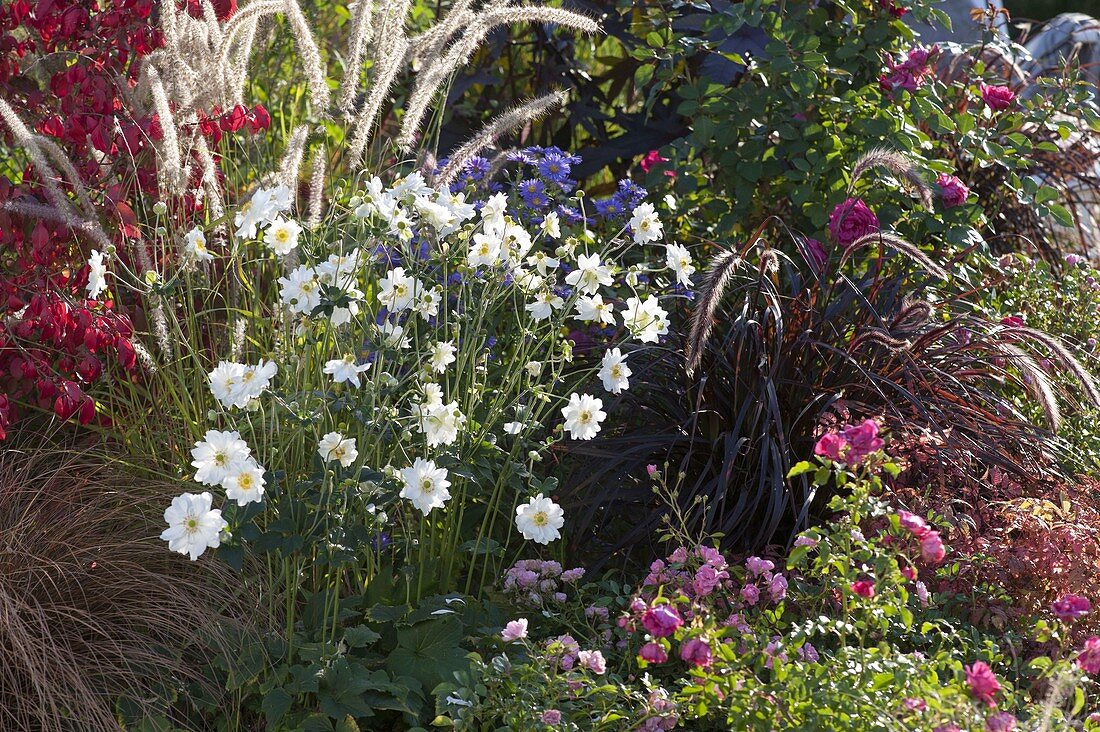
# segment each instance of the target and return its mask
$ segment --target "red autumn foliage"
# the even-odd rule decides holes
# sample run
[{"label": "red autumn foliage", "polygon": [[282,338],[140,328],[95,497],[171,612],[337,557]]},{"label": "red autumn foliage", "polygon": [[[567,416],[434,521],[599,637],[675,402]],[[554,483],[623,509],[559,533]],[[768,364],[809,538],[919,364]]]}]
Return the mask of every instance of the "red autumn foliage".
[{"label": "red autumn foliage", "polygon": [[[890,452],[908,465],[893,488],[895,498],[920,516],[931,510],[944,517],[944,539],[951,549],[949,559],[960,567],[958,573],[930,588],[935,592],[952,594],[968,602],[971,622],[999,627],[1025,623],[1036,614],[1048,614],[1053,602],[1071,593],[1100,601],[1100,481],[1082,476],[1072,483],[1042,482],[1023,486],[998,470],[964,466],[941,458],[931,437],[912,437],[893,440]],[[1100,613],[1092,613],[1073,624],[1077,633],[1100,630]]]},{"label": "red autumn foliage", "polygon": [[[139,202],[157,200],[157,174],[152,145],[162,134],[156,115],[134,114],[124,92],[136,84],[140,61],[164,42],[151,18],[156,0],[17,0],[0,4],[0,95],[11,104],[30,128],[54,141],[72,161],[114,242],[119,257],[129,263],[132,246],[143,237],[134,210]],[[14,181],[0,175],[0,439],[4,438],[18,402],[52,409],[60,419],[94,420],[96,407],[87,389],[106,374],[128,379],[136,376],[137,350],[134,345],[132,320],[142,319],[136,303],[87,300],[89,242],[63,223],[19,212],[19,205],[42,206],[48,203],[36,170],[30,165]],[[239,106],[225,113],[215,109],[201,119],[201,130],[216,144],[225,132],[265,130],[271,124],[267,110],[258,105],[252,109]],[[212,4],[220,20],[236,12],[236,0],[217,0]],[[187,0],[187,11],[201,17],[201,3]],[[0,142],[11,145],[7,128],[0,124]],[[180,206],[186,211],[194,202],[184,201]]]}]

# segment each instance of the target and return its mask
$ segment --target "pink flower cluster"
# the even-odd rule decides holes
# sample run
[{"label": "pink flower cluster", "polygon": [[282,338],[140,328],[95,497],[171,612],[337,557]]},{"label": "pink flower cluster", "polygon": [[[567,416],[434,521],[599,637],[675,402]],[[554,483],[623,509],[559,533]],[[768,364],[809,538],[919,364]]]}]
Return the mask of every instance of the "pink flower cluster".
[{"label": "pink flower cluster", "polygon": [[932,74],[932,68],[931,64],[940,51],[938,44],[930,47],[918,46],[911,49],[902,61],[897,62],[893,59],[887,59],[887,71],[881,75],[879,79],[880,88],[888,93],[901,89],[911,92],[916,92]]},{"label": "pink flower cluster", "polygon": [[1076,661],[1077,666],[1087,673],[1095,675],[1100,673],[1100,637],[1092,636],[1086,640],[1082,649],[1078,655]]},{"label": "pink flower cluster", "polygon": [[815,454],[832,460],[856,465],[870,454],[884,447],[884,440],[878,437],[878,425],[874,420],[866,419],[861,424],[845,426],[839,433],[831,432],[825,434],[818,441],[814,449]]},{"label": "pink flower cluster", "polygon": [[600,650],[582,650],[578,642],[570,635],[566,634],[547,640],[545,646],[549,658],[557,663],[562,670],[568,671],[576,668],[585,669],[599,675],[606,673],[606,661]]},{"label": "pink flower cluster", "polygon": [[585,573],[584,568],[576,568],[564,571],[560,563],[552,560],[545,561],[532,559],[519,561],[504,573],[503,588],[517,606],[535,608],[539,608],[550,602],[563,603],[568,599],[563,586],[576,583]]},{"label": "pink flower cluster", "polygon": [[930,528],[922,518],[906,511],[898,511],[901,526],[906,529],[918,540],[922,559],[926,562],[933,565],[941,563],[946,555],[946,550],[939,532]]}]

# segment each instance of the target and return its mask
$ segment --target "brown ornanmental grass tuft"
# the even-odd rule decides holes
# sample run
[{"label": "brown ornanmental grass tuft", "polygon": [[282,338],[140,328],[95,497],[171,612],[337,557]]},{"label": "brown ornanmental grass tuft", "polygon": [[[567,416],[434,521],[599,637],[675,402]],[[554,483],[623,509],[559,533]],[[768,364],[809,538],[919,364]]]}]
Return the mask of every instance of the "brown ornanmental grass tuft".
[{"label": "brown ornanmental grass tuft", "polygon": [[170,718],[177,727],[188,728],[186,720],[166,700],[191,685],[216,699],[224,692],[201,671],[214,655],[227,651],[221,630],[254,612],[225,567],[210,561],[191,562],[171,552],[158,540],[160,513],[180,487],[176,483],[137,477],[111,465],[102,454],[59,447],[49,437],[25,435],[6,444],[0,466],[0,730],[117,732],[116,703],[123,698],[142,714]]},{"label": "brown ornanmental grass tuft", "polygon": [[925,208],[929,209],[933,208],[933,197],[931,188],[908,158],[897,152],[882,148],[875,148],[859,158],[853,167],[849,187],[849,194],[853,193],[856,182],[872,169],[876,167],[882,167],[901,177],[915,189]]},{"label": "brown ornanmental grass tuft", "polygon": [[705,345],[713,328],[715,315],[723,295],[733,276],[744,260],[741,251],[728,250],[714,258],[699,292],[699,300],[692,313],[689,334],[686,346],[686,371],[690,377],[700,363]]},{"label": "brown ornanmental grass tuft", "polygon": [[451,183],[469,160],[494,144],[501,137],[530,122],[538,119],[564,104],[566,97],[566,92],[556,91],[518,105],[497,116],[483,127],[475,136],[456,150],[447,166],[440,173],[439,184],[445,186]]},{"label": "brown ornanmental grass tuft", "polygon": [[903,238],[889,232],[875,232],[859,238],[846,247],[841,259],[841,267],[850,258],[853,253],[866,246],[877,243],[885,245],[898,252],[908,256],[928,272],[944,280],[949,278],[949,273],[936,263],[917,247]]}]

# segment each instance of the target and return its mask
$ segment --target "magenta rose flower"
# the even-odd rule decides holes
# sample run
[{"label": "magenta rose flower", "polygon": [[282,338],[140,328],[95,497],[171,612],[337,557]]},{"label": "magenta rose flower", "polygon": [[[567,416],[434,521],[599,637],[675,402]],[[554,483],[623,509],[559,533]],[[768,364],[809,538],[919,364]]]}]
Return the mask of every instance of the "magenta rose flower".
[{"label": "magenta rose flower", "polygon": [[987,85],[983,83],[980,87],[983,102],[994,111],[1000,111],[1012,106],[1015,101],[1016,96],[1014,92],[1006,86],[994,85]]},{"label": "magenta rose flower", "polygon": [[773,562],[756,556],[751,556],[746,559],[745,564],[746,568],[755,576],[759,576],[774,570],[775,566]]},{"label": "magenta rose flower", "polygon": [[963,184],[961,180],[955,176],[946,174],[940,174],[936,181],[941,193],[941,197],[946,208],[953,208],[958,206],[964,204],[970,192],[969,188]]},{"label": "magenta rose flower", "polygon": [[698,596],[706,596],[712,593],[722,580],[722,574],[709,564],[703,566],[698,569],[693,579],[693,588]]},{"label": "magenta rose flower", "polygon": [[694,638],[685,642],[681,648],[680,655],[682,660],[697,667],[706,667],[710,665],[712,660],[712,654],[709,645],[701,639]]},{"label": "magenta rose flower", "polygon": [[1089,600],[1082,596],[1073,594],[1069,594],[1057,600],[1052,605],[1052,610],[1059,619],[1066,622],[1078,619],[1088,614],[1091,609],[1091,604]]},{"label": "magenta rose flower", "polygon": [[866,419],[862,424],[849,426],[840,431],[840,436],[851,446],[847,455],[848,462],[856,464],[869,454],[878,450],[884,446],[884,440],[878,437],[878,425],[874,420]]},{"label": "magenta rose flower", "polygon": [[938,531],[928,530],[920,538],[920,546],[922,559],[931,564],[938,564],[945,558],[946,552],[942,539]]},{"label": "magenta rose flower", "polygon": [[817,442],[814,450],[815,454],[836,461],[840,460],[843,455],[843,451],[847,444],[845,440],[835,433],[826,433]]},{"label": "magenta rose flower", "polygon": [[964,667],[967,683],[971,694],[975,699],[992,707],[996,705],[995,698],[1001,687],[992,670],[985,662],[978,661],[971,665]]},{"label": "magenta rose flower", "polygon": [[560,724],[562,716],[560,711],[556,709],[548,709],[543,712],[541,716],[541,720],[544,724],[553,725]]},{"label": "magenta rose flower", "polygon": [[1010,732],[1015,729],[1017,720],[1013,714],[1006,712],[998,712],[991,715],[986,721],[985,726],[986,732]]},{"label": "magenta rose flower", "polygon": [[848,247],[860,238],[879,230],[879,221],[871,209],[860,199],[848,198],[833,209],[829,221],[829,232],[834,241],[842,246]]},{"label": "magenta rose flower", "polygon": [[823,245],[816,239],[806,237],[803,239],[810,262],[816,271],[822,270],[827,262],[828,255]]},{"label": "magenta rose flower", "polygon": [[928,529],[927,523],[919,516],[903,510],[899,510],[898,515],[901,526],[917,536],[923,535]]},{"label": "magenta rose flower", "polygon": [[683,620],[675,608],[668,603],[653,606],[647,609],[642,618],[642,623],[649,634],[655,637],[666,637],[672,635],[683,624]]},{"label": "magenta rose flower", "polygon": [[666,649],[659,643],[651,641],[643,645],[639,652],[639,656],[645,661],[649,663],[659,664],[668,661],[668,655]]},{"label": "magenta rose flower", "polygon": [[869,580],[860,580],[852,583],[851,588],[852,592],[862,597],[869,599],[873,598],[875,595],[875,590],[874,583]]},{"label": "magenta rose flower", "polygon": [[753,606],[758,602],[760,593],[758,587],[754,584],[748,584],[743,586],[740,592],[740,596],[748,605]]},{"label": "magenta rose flower", "polygon": [[1100,637],[1092,636],[1085,641],[1083,648],[1076,660],[1078,667],[1090,674],[1096,674],[1100,673]]}]

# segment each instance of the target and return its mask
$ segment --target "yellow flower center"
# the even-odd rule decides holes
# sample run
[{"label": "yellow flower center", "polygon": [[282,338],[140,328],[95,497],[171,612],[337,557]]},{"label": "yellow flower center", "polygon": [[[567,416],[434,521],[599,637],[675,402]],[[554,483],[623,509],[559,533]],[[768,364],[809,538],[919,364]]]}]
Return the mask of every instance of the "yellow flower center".
[{"label": "yellow flower center", "polygon": [[240,488],[244,490],[249,490],[253,484],[253,480],[251,474],[245,473],[239,475],[237,481]]},{"label": "yellow flower center", "polygon": [[540,512],[535,513],[532,520],[535,525],[540,527],[544,526],[548,524],[548,517],[546,513],[542,511],[538,511]]},{"label": "yellow flower center", "polygon": [[424,493],[431,493],[434,489],[434,484],[430,479],[426,478],[421,481],[421,488]]}]

